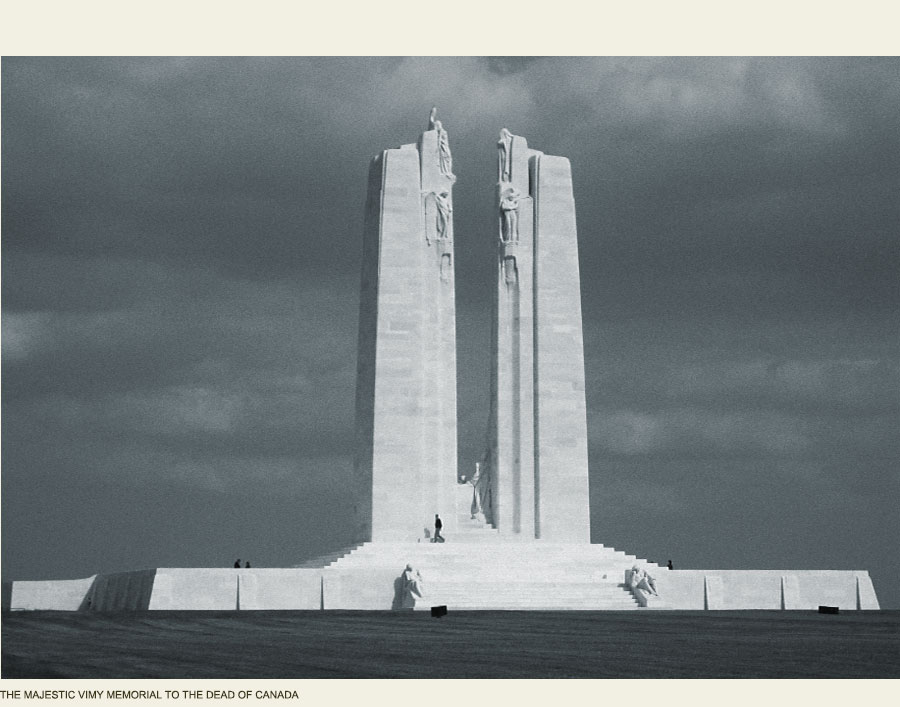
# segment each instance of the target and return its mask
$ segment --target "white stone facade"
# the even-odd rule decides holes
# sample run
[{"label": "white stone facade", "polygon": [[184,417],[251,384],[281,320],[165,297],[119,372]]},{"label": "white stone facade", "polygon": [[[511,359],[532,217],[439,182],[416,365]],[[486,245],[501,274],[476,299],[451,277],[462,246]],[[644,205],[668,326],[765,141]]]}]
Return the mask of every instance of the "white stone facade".
[{"label": "white stone facade", "polygon": [[490,447],[484,459],[484,472],[490,476],[491,496],[486,513],[503,536],[570,542],[590,543],[587,434],[579,269],[575,210],[569,161],[528,148],[527,141],[504,130],[499,146],[497,197],[499,213],[496,290],[493,308],[491,402],[488,436]]},{"label": "white stone facade", "polygon": [[456,518],[455,507],[457,466],[455,308],[452,215],[453,175],[447,173],[438,129],[426,131],[417,143],[385,151],[372,160],[367,200],[357,368],[356,427],[357,443],[354,476],[354,531],[357,540],[417,540],[432,533],[435,513],[440,515],[447,531],[452,531]]}]

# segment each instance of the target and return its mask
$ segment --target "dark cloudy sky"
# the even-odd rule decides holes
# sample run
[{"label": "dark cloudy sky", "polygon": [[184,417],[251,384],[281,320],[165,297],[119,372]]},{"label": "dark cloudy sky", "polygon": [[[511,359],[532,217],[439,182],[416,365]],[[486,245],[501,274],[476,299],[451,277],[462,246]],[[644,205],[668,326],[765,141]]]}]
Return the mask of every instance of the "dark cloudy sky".
[{"label": "dark cloudy sky", "polygon": [[436,103],[454,150],[461,472],[470,470],[485,440],[494,241],[495,143],[501,126],[527,137],[531,147],[571,158],[577,207],[583,300],[594,541],[684,568],[868,568],[883,606],[900,607],[900,337],[900,207],[900,62],[896,59],[138,59],[4,58],[2,67],[2,579],[68,578],[152,566],[228,566],[239,556],[259,566],[288,566],[346,540],[347,475],[352,465],[355,353],[362,226],[368,161],[377,151],[416,140]]}]

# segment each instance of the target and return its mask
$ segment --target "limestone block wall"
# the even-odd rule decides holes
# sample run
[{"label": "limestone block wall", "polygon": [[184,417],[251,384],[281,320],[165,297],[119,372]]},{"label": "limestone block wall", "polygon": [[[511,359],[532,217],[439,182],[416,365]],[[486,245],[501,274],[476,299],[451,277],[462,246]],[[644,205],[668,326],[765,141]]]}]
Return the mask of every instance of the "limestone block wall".
[{"label": "limestone block wall", "polygon": [[432,528],[436,512],[450,531],[456,522],[454,486],[456,482],[456,393],[455,322],[452,229],[452,180],[441,171],[437,131],[429,131],[415,144],[387,150],[373,160],[370,172],[364,240],[357,374],[356,429],[357,438],[354,483],[355,539],[360,541],[422,538],[426,528]]},{"label": "limestone block wall", "polygon": [[689,610],[812,610],[821,605],[836,606],[844,610],[876,610],[880,608],[870,577],[866,571],[818,570],[673,570],[654,573],[654,577],[660,598],[650,604],[651,608]]},{"label": "limestone block wall", "polygon": [[[569,160],[530,149],[524,138],[503,132],[499,143],[498,180],[499,233],[496,292],[493,306],[490,447],[485,459],[491,478],[493,523],[503,536],[578,543],[590,541],[586,414],[580,284],[575,209]],[[520,195],[516,211],[517,233],[509,234],[509,194]]]},{"label": "limestone block wall", "polygon": [[19,610],[48,610],[75,611],[81,608],[96,577],[92,576],[85,579],[40,581],[17,581],[12,583],[10,595],[10,609],[14,611]]},{"label": "limestone block wall", "polygon": [[[484,560],[499,546],[481,548],[489,555],[480,554],[474,546],[449,557],[443,551],[453,547],[415,544],[373,547],[352,566],[336,566],[312,569],[282,568],[237,569],[167,568],[95,576],[83,579],[11,583],[9,606],[10,610],[106,611],[147,610],[386,610],[399,608],[399,582],[405,562],[412,560],[425,576],[423,605],[435,600],[440,577],[471,583],[465,597],[476,602],[492,569]],[[836,606],[843,610],[879,610],[879,605],[869,574],[864,571],[770,570],[661,570],[652,570],[660,597],[651,600],[647,608],[665,610],[814,610],[820,605]],[[543,598],[552,597],[556,580],[585,549],[575,545],[547,565],[525,575],[540,585]],[[503,570],[504,583],[513,575]],[[569,575],[561,587],[573,583]],[[622,577],[627,586],[629,569]],[[590,586],[578,590],[591,594]]]},{"label": "limestone block wall", "polygon": [[381,196],[384,167],[384,154],[372,159],[370,166],[365,217],[364,243],[360,291],[355,412],[355,457],[353,483],[353,507],[354,539],[364,540],[372,536],[372,485],[374,438],[376,337],[378,320],[378,300],[377,296],[379,263]]},{"label": "limestone block wall", "polygon": [[240,570],[223,568],[161,568],[156,571],[154,588],[149,607],[153,610],[236,610],[238,606],[238,579]]},{"label": "limestone block wall", "polygon": [[550,540],[572,542],[590,542],[590,521],[588,479],[587,431],[580,285],[575,210],[570,164],[566,158],[540,154],[532,160],[535,207],[534,282],[535,420],[535,475],[538,480],[539,537]]},{"label": "limestone block wall", "polygon": [[235,570],[238,574],[236,602],[240,610],[265,610],[269,609],[290,610],[311,610],[323,608],[322,569],[298,569],[262,568],[247,570]]},{"label": "limestone block wall", "polygon": [[[425,465],[424,440],[424,372],[423,351],[425,343],[424,318],[425,295],[422,274],[422,218],[420,208],[418,153],[413,150],[389,150],[384,153],[384,168],[380,218],[378,272],[376,287],[377,314],[374,369],[371,504],[372,524],[370,540],[417,530],[419,524],[428,521],[423,510],[420,477]],[[412,518],[418,521],[413,529],[409,527]]]},{"label": "limestone block wall", "polygon": [[429,130],[422,134],[417,145],[419,157],[419,185],[424,226],[419,243],[423,258],[423,280],[425,299],[423,312],[424,328],[422,344],[423,364],[423,406],[424,410],[423,453],[424,459],[421,478],[422,497],[421,501],[422,513],[427,519],[429,528],[433,527],[434,513],[440,513],[446,531],[454,532],[457,520],[455,487],[457,475],[457,418],[454,233],[452,191],[455,179],[442,171],[438,130]]},{"label": "limestone block wall", "polygon": [[492,522],[503,536],[535,537],[535,499],[533,369],[533,242],[533,200],[530,195],[529,158],[536,152],[529,149],[525,137],[511,136],[510,180],[498,182],[498,204],[510,187],[519,193],[517,236],[504,240],[502,218],[498,224],[498,252],[492,328],[491,434]]},{"label": "limestone block wall", "polygon": [[111,611],[132,610],[145,610],[149,608],[155,581],[156,569],[143,570],[110,574],[101,574],[96,576],[80,607],[84,610]]},{"label": "limestone block wall", "polygon": [[399,562],[397,567],[388,569],[377,567],[346,569],[329,568],[323,574],[323,583],[324,609],[329,610],[388,610],[399,608],[398,600],[400,590],[399,583],[404,567]]}]

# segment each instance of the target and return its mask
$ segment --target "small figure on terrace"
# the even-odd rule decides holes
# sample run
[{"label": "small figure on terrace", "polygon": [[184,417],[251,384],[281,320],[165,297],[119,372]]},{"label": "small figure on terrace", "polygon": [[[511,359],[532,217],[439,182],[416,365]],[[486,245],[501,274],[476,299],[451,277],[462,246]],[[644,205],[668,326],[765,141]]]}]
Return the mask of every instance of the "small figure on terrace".
[{"label": "small figure on terrace", "polygon": [[234,568],[240,568],[241,566],[241,562],[239,558],[235,561],[234,566]]},{"label": "small figure on terrace", "polygon": [[673,564],[671,559],[670,558],[667,562],[667,567],[669,570],[673,570],[674,569]]},{"label": "small figure on terrace", "polygon": [[502,191],[501,195],[500,208],[503,220],[502,223],[502,240],[507,243],[511,242],[515,242],[519,241],[518,216],[519,201],[521,194],[515,188],[510,186]]},{"label": "small figure on terrace", "polygon": [[435,514],[434,531],[434,536],[432,540],[433,543],[443,543],[445,540],[441,534],[442,522],[438,514]]}]

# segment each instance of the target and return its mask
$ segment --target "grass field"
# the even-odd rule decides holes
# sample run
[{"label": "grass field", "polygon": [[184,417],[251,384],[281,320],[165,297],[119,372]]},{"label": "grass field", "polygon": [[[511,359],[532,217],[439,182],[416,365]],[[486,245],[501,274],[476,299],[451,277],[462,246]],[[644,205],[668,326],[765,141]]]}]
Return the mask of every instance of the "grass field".
[{"label": "grass field", "polygon": [[797,612],[452,612],[437,620],[424,613],[359,612],[280,612],[4,613],[2,628],[2,678],[895,678],[900,677],[900,612],[848,612],[837,615]]}]

